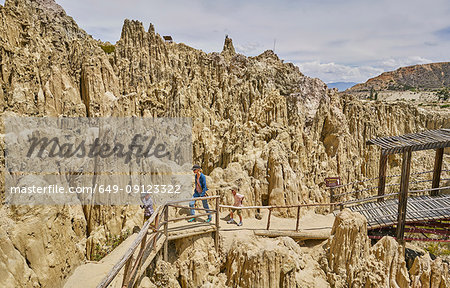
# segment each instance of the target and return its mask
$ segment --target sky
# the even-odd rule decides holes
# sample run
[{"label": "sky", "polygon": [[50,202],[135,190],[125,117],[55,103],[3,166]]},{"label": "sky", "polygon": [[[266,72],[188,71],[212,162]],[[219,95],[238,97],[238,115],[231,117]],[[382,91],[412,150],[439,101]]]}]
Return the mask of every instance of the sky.
[{"label": "sky", "polygon": [[164,1],[144,0],[56,0],[77,23],[83,29],[97,39],[114,43],[119,40],[123,22],[126,18],[142,21],[146,30],[152,22],[160,35],[171,35],[176,43],[183,43],[206,52],[221,52],[226,33],[232,38],[237,52],[249,56],[259,55],[266,50],[275,48],[275,53],[286,62],[291,62],[300,67],[300,71],[308,76],[319,78],[325,82],[363,82],[386,71],[391,71],[403,66],[436,62],[450,62],[450,0],[444,0],[286,0],[168,0]]}]

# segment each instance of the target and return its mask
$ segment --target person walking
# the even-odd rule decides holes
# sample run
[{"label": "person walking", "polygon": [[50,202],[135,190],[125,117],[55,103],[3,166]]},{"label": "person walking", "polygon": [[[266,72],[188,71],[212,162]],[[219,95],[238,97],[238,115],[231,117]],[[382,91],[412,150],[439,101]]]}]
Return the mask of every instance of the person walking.
[{"label": "person walking", "polygon": [[[234,198],[234,202],[233,206],[238,207],[242,207],[242,202],[245,196],[241,194],[237,193],[238,192],[238,188],[237,187],[233,187],[231,191]],[[226,222],[229,224],[236,223],[234,219],[233,218],[233,214],[235,211],[238,215],[240,220],[240,222],[236,224],[239,226],[242,226],[243,224],[242,214],[241,209],[232,209],[230,213],[230,220]]]},{"label": "person walking", "polygon": [[[194,179],[195,187],[193,197],[194,198],[207,196],[206,192],[208,189],[206,183],[206,178],[202,171],[201,167],[198,165],[194,165],[192,168],[194,175]],[[208,203],[206,199],[202,200],[203,208],[205,208],[207,213],[211,212]],[[189,207],[194,208],[196,200],[194,200],[189,203]],[[211,222],[212,218],[211,214],[209,214],[207,219],[206,222]],[[195,215],[195,210],[191,209],[190,214],[191,215]],[[192,218],[187,221],[191,222],[195,221],[195,218]]]},{"label": "person walking", "polygon": [[142,205],[139,206],[143,209],[144,209],[144,223],[151,217],[154,212],[153,204],[153,200],[150,193],[147,193],[142,199]]}]

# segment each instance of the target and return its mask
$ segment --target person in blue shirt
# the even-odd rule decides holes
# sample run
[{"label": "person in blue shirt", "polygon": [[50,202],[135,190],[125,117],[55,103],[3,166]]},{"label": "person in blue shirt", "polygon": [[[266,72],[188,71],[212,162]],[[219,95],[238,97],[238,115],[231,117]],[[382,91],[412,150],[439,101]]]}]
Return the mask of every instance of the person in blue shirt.
[{"label": "person in blue shirt", "polygon": [[[192,169],[194,173],[194,179],[195,187],[193,197],[194,198],[207,196],[206,192],[208,189],[206,183],[206,178],[202,171],[201,167],[198,165],[194,165]],[[203,207],[205,208],[207,213],[210,213],[209,206],[207,200],[202,200]],[[195,206],[196,201],[192,201],[188,204],[192,208]],[[209,223],[212,219],[211,213],[206,221],[206,222]],[[191,208],[190,215],[194,215],[195,214],[195,210]],[[195,218],[192,218],[187,221],[191,222],[195,221]]]}]

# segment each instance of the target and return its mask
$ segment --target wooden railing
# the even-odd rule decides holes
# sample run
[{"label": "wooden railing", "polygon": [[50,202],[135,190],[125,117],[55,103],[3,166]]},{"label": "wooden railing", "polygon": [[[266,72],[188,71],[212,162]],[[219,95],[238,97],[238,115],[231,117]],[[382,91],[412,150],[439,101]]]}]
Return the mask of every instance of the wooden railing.
[{"label": "wooden railing", "polygon": [[[191,219],[195,219],[201,217],[206,216],[210,217],[210,215],[215,214],[215,231],[216,229],[215,238],[215,248],[218,252],[219,242],[219,230],[220,226],[219,221],[219,202],[220,196],[216,195],[217,196],[212,196],[200,197],[189,199],[180,200],[168,202],[166,205],[167,209],[167,215],[165,213],[165,218],[167,217],[167,223],[165,226],[165,234],[168,238],[167,230],[168,232],[168,222],[174,222],[182,220]],[[168,220],[168,207],[205,211],[207,213],[186,216],[172,219]],[[212,200],[215,199],[215,209],[210,209],[200,208],[181,206],[176,204],[187,202],[206,200]],[[166,254],[168,250],[167,246],[168,240],[165,243],[164,256],[165,260],[167,261],[168,257]]]},{"label": "wooden railing", "polygon": [[[117,276],[125,265],[122,283],[122,287],[133,287],[137,277],[140,277],[153,259],[151,253],[155,256],[161,248],[164,248],[163,258],[166,262],[168,258],[169,223],[194,218],[194,219],[215,214],[215,245],[216,251],[219,247],[219,213],[220,208],[241,209],[269,209],[266,230],[270,230],[272,211],[275,209],[286,209],[297,208],[295,232],[298,232],[299,228],[300,212],[302,207],[320,207],[329,206],[333,211],[337,206],[341,210],[346,206],[380,198],[391,197],[399,193],[394,193],[362,199],[353,199],[347,202],[335,200],[345,195],[355,194],[361,191],[355,191],[338,194],[333,193],[334,189],[348,186],[350,185],[340,185],[331,189],[330,198],[330,203],[319,203],[288,205],[250,206],[239,207],[227,205],[220,205],[220,195],[186,199],[168,202],[158,207],[150,218],[145,223],[135,239],[126,252],[97,287],[102,288],[107,287]],[[177,209],[192,209],[198,211],[205,211],[205,213],[174,218],[170,219],[169,207]],[[179,203],[183,203],[203,200],[215,200],[215,209],[198,208],[181,205]],[[446,189],[450,187],[437,188],[418,190],[411,190],[410,193],[417,192],[432,191]],[[189,224],[181,228],[184,230],[192,229],[195,225]],[[134,255],[139,245],[141,247],[135,258]],[[158,242],[161,238],[163,241]],[[145,253],[149,254],[145,257]],[[373,180],[378,178],[368,179]]]},{"label": "wooden railing", "polygon": [[[364,197],[360,198],[358,197],[362,195],[362,193],[378,189],[378,185],[371,186],[360,189],[356,189],[348,191],[348,187],[354,187],[358,185],[365,185],[365,183],[379,179],[379,177],[375,177],[373,178],[357,181],[328,188],[330,195],[330,202],[335,202],[342,203],[343,206],[353,205],[374,200],[381,201],[387,198],[393,197],[398,195],[400,193],[390,193],[382,195]],[[413,193],[436,192],[442,190],[449,189],[449,187],[439,187],[441,188],[420,189],[412,190],[410,189],[408,193]],[[417,184],[429,182],[433,181],[431,178],[426,180],[421,180],[409,181],[409,184]],[[411,173],[411,175],[421,175],[433,173],[433,170],[429,171],[426,171],[414,173]],[[385,187],[399,187],[401,183],[393,183],[391,184],[386,184]],[[402,175],[393,175],[385,176],[385,178],[398,178]],[[439,181],[446,181],[450,180],[449,178],[443,178]],[[442,170],[442,172],[450,172],[450,170]],[[343,192],[337,193],[337,191],[342,191],[340,190],[344,190]],[[353,197],[349,200],[348,197]]]},{"label": "wooden railing", "polygon": [[296,219],[296,224],[295,231],[298,231],[299,229],[300,211],[301,207],[319,207],[328,206],[332,207],[339,206],[342,204],[340,203],[313,203],[309,204],[304,204],[286,205],[282,205],[276,206],[278,205],[262,206],[245,206],[239,207],[228,205],[220,205],[220,208],[241,209],[239,210],[254,209],[268,209],[269,211],[267,222],[266,230],[270,230],[270,226],[272,211],[274,209],[282,209],[297,208]]},{"label": "wooden railing", "polygon": [[[117,276],[123,267],[124,269],[122,283],[122,287],[133,287],[138,277],[143,274],[153,258],[151,256],[152,252],[154,257],[163,246],[164,248],[164,260],[168,261],[169,223],[192,218],[196,218],[204,216],[208,216],[214,214],[216,215],[215,236],[215,241],[216,249],[218,249],[219,232],[219,196],[208,196],[167,202],[157,208],[149,219],[144,224],[141,230],[126,252],[118,262],[114,266],[97,287],[101,288],[108,287]],[[176,204],[188,202],[202,200],[216,200],[215,209],[210,209],[205,213],[169,219],[169,207],[181,208],[199,210],[208,210],[204,208],[192,208],[188,206],[181,206]],[[139,252],[135,258],[134,255],[139,245],[140,247]],[[158,242],[161,238],[163,239],[161,247],[158,246]],[[190,229],[192,225],[186,225],[183,230]],[[146,262],[142,265],[142,260]]]}]

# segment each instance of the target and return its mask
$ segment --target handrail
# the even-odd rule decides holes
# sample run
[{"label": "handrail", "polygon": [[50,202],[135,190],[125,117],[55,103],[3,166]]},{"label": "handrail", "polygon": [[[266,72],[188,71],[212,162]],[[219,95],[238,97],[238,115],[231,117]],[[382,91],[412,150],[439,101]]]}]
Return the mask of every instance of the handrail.
[{"label": "handrail", "polygon": [[[326,189],[333,189],[345,187],[356,184],[361,183],[363,183],[379,179],[381,177],[376,177],[372,178],[361,180],[356,181],[332,187],[326,187]],[[409,174],[411,175],[419,175],[426,174],[434,172],[433,170],[428,170],[430,171],[425,171],[413,173]],[[400,174],[396,174],[392,175],[388,175],[384,177],[386,178],[392,178],[399,177],[402,175]],[[444,169],[440,171],[443,172],[450,172],[450,170],[448,169]]]},{"label": "handrail", "polygon": [[[379,195],[365,198],[361,199],[355,199],[353,200],[340,202],[341,204],[345,206],[349,204],[352,204],[366,202],[382,198],[386,198],[392,196],[400,194],[398,193],[391,193],[389,194]],[[418,190],[409,190],[408,193],[420,193],[430,191],[442,190],[446,189],[450,189],[450,186],[446,186],[444,187],[433,188]]]},{"label": "handrail", "polygon": [[[363,189],[346,192],[338,194],[333,194],[333,197],[336,198],[348,195],[356,194],[362,192],[373,190],[378,188],[378,186],[371,186]],[[409,184],[416,184],[428,182],[432,182],[434,180],[417,180],[415,181],[410,181]],[[394,183],[390,184],[386,184],[385,187],[389,187],[400,186],[400,183]],[[326,187],[329,188],[340,188],[350,184],[344,184],[346,185],[342,185],[333,187]],[[450,180],[450,179],[444,178],[443,178],[439,180],[442,181]],[[445,171],[450,171],[450,170],[442,170]],[[419,172],[423,174],[425,172]]]},{"label": "handrail", "polygon": [[144,237],[147,233],[151,222],[153,222],[163,206],[159,206],[154,212],[150,218],[146,221],[138,235],[124,255],[104,278],[97,287],[102,288],[107,287],[114,279],[117,275],[121,269],[134,253],[136,249]]},{"label": "handrail", "polygon": [[204,200],[219,198],[221,197],[218,195],[214,195],[212,196],[207,196],[191,198],[179,200],[171,201],[167,201],[169,202],[164,203],[165,206],[179,203],[195,201]]},{"label": "handrail", "polygon": [[219,205],[220,208],[227,208],[243,210],[246,209],[268,209],[269,213],[267,221],[267,225],[266,230],[269,230],[272,211],[274,209],[276,209],[297,208],[296,221],[296,226],[295,231],[298,232],[299,226],[300,212],[300,208],[303,207],[316,207],[331,206],[329,207],[339,206],[342,210],[342,203],[338,202],[335,202],[331,203],[316,203],[304,204],[284,205],[280,205],[258,206],[241,206],[223,205]]},{"label": "handrail", "polygon": [[[158,219],[157,228],[156,230],[151,231],[154,243],[155,245],[159,235],[159,233],[167,232],[167,223],[178,220],[182,220],[182,218],[168,219],[161,221],[163,214],[168,215],[167,209],[174,204],[195,201],[211,199],[219,199],[220,195],[214,195],[212,196],[199,197],[172,201],[168,201],[157,207],[152,215],[144,224],[141,230],[138,234],[136,238],[122,257],[113,267],[107,275],[102,280],[98,285],[97,288],[105,288],[110,284],[119,273],[121,269],[125,266],[125,270],[127,271],[129,268],[130,261],[139,244],[141,244],[141,250],[138,256],[141,256],[142,250],[145,246],[146,237],[149,231],[150,225],[156,219]],[[207,215],[217,213],[217,210],[211,209],[208,210],[212,212],[204,214]],[[205,215],[201,214],[183,218],[195,218]],[[158,230],[164,225],[166,228],[163,230]],[[123,283],[123,287],[127,287],[127,284]],[[165,240],[167,243],[167,234]],[[137,263],[133,268],[137,267]],[[131,272],[136,272],[135,269]],[[126,272],[124,276],[127,277]]]},{"label": "handrail", "polygon": [[333,206],[333,205],[337,206],[341,204],[341,202],[334,202],[332,203],[315,203],[303,204],[283,205],[278,205],[258,206],[241,206],[223,205],[219,205],[221,209],[222,208],[243,209],[276,209],[289,208],[306,207],[310,207]]},{"label": "handrail", "polygon": [[[126,271],[124,277],[126,277],[131,259],[139,244],[141,243],[141,249],[144,249],[146,243],[142,243],[146,239],[151,223],[157,219],[156,228],[151,231],[154,245],[159,238],[164,232],[165,240],[165,247],[167,247],[168,236],[167,231],[167,227],[168,223],[189,218],[195,218],[216,213],[216,243],[218,243],[218,233],[219,229],[218,224],[219,208],[225,208],[238,209],[242,210],[247,209],[268,209],[269,213],[267,223],[267,229],[269,231],[271,215],[273,209],[282,209],[297,208],[297,219],[295,232],[299,229],[300,207],[319,207],[328,206],[332,207],[339,206],[341,210],[348,204],[352,204],[370,201],[376,199],[390,197],[399,194],[397,193],[388,194],[361,199],[357,199],[345,202],[317,203],[285,205],[251,206],[245,206],[219,205],[220,196],[218,195],[192,198],[166,202],[157,208],[149,219],[145,223],[135,239],[126,252],[99,284],[96,288],[105,288],[112,282],[124,266]],[[216,209],[194,208],[196,210],[207,210],[211,212],[196,215],[176,218],[172,219],[168,219],[168,207],[183,208],[191,209],[191,207],[175,205],[179,203],[204,200],[216,199]],[[429,191],[441,190],[450,188],[450,186],[420,190],[410,190],[409,193],[415,193]],[[429,173],[430,171],[415,173],[415,175]],[[349,193],[344,193],[333,196],[338,197],[342,195],[346,195]],[[133,268],[134,273],[136,267],[140,265],[139,262]],[[341,185],[333,188],[343,187],[347,185]],[[164,230],[159,229],[164,225]],[[164,221],[161,220],[164,213]],[[128,286],[124,282],[124,287]],[[398,184],[389,184],[393,186]],[[441,170],[444,171],[450,171],[450,170]],[[141,256],[141,250],[139,255]]]},{"label": "handrail", "polygon": [[389,193],[391,194],[387,194],[370,197],[361,199],[357,199],[344,202],[342,202],[342,205],[347,206],[345,205],[352,204],[366,202],[373,200],[374,200],[382,198],[386,198],[392,196],[400,194],[398,193]]},{"label": "handrail", "polygon": [[444,186],[446,187],[441,187],[433,188],[418,190],[413,190],[407,191],[410,193],[417,193],[431,191],[441,190],[448,189],[450,188],[450,186]]}]

